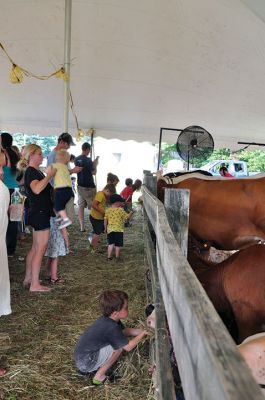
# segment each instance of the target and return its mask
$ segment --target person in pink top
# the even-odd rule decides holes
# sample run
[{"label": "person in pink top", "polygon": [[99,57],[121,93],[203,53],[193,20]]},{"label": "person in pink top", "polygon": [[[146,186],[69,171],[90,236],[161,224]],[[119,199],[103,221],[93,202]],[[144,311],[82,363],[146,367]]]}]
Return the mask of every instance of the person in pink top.
[{"label": "person in pink top", "polygon": [[231,178],[233,178],[233,174],[232,176],[228,171],[228,169],[224,166],[222,167],[220,167],[219,172],[222,177]]},{"label": "person in pink top", "polygon": [[125,181],[126,186],[119,195],[125,200],[126,210],[126,211],[131,209],[132,207],[132,197],[134,192],[140,190],[140,189],[142,185],[142,181],[138,179],[137,178],[133,184],[133,182],[131,178],[127,178]]},{"label": "person in pink top", "polygon": [[121,191],[120,195],[126,202],[130,203],[132,202],[133,188],[133,180],[131,178],[127,178],[125,181],[125,188]]}]

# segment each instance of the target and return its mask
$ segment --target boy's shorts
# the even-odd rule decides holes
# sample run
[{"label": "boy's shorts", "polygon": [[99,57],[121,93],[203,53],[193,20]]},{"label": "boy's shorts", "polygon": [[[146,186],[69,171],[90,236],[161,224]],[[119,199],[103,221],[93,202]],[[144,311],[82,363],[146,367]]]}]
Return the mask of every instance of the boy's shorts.
[{"label": "boy's shorts", "polygon": [[77,187],[78,197],[78,203],[79,207],[83,207],[85,208],[87,206],[89,210],[90,209],[94,198],[96,194],[96,189],[94,188],[88,188],[79,186]]},{"label": "boy's shorts", "polygon": [[108,345],[100,349],[98,359],[96,364],[93,368],[94,371],[98,370],[101,366],[105,364],[111,357],[113,353],[113,349],[111,345]]},{"label": "boy's shorts", "polygon": [[91,367],[88,366],[91,362],[89,354],[87,357],[88,359],[86,363],[86,357],[84,357],[81,362],[80,359],[76,364],[77,368],[81,373],[85,374],[90,373],[96,371],[108,361],[111,357],[113,353],[113,349],[111,345],[107,345],[99,350],[99,353],[98,358],[95,364]]},{"label": "boy's shorts", "polygon": [[108,246],[113,244],[117,247],[123,247],[123,232],[112,232],[107,235]]},{"label": "boy's shorts", "polygon": [[97,235],[99,235],[103,233],[104,231],[104,220],[94,219],[90,214],[89,218],[93,228],[93,233]]},{"label": "boy's shorts", "polygon": [[59,188],[55,189],[55,203],[54,207],[56,212],[63,210],[65,210],[66,204],[74,195],[71,187],[63,187],[63,188]]}]

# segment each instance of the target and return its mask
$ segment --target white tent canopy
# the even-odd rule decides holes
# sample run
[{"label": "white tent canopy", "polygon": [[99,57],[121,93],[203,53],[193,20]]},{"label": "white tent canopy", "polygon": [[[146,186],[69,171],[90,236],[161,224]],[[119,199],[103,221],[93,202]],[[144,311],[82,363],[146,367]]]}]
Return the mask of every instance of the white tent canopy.
[{"label": "white tent canopy", "polygon": [[[213,135],[216,147],[239,148],[238,141],[265,142],[265,75],[264,71],[265,51],[265,0],[77,0],[73,0],[72,9],[71,89],[80,128],[87,129],[94,127],[98,136],[158,142],[160,127],[184,128],[190,125],[201,125]],[[64,39],[64,0],[11,0],[0,2],[0,41],[17,64],[39,75],[52,73],[63,64]],[[36,133],[52,135],[61,133],[63,124],[63,80],[53,78],[45,82],[27,77],[21,85],[14,85],[9,82],[10,63],[4,54],[0,51],[0,129],[12,132]],[[76,134],[74,120],[71,115],[69,132]],[[169,134],[164,139],[175,141],[177,135]]]}]

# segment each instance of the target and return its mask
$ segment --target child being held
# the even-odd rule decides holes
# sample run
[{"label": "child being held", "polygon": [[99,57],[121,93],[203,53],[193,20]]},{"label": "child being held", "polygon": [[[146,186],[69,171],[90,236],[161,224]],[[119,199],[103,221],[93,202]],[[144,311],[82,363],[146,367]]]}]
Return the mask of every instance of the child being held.
[{"label": "child being held", "polygon": [[[117,361],[121,354],[123,349],[128,352],[132,350],[149,333],[145,330],[130,328],[125,328],[120,320],[128,316],[128,296],[125,292],[114,289],[103,291],[99,299],[100,307],[103,315],[93,323],[81,336],[75,348],[74,357],[77,369],[82,373],[88,373],[95,372],[93,380],[93,384],[98,385],[102,384],[107,378],[106,374],[113,364]],[[130,335],[134,339],[127,340]]]},{"label": "child being held", "polygon": [[72,221],[68,217],[66,212],[65,207],[68,202],[74,195],[72,188],[72,182],[70,177],[70,173],[68,168],[68,164],[70,160],[70,155],[65,149],[57,150],[56,157],[56,163],[53,164],[53,166],[57,171],[54,178],[55,199],[55,203],[54,207],[57,215],[57,220],[60,224],[58,229],[62,229],[72,224]]},{"label": "child being held", "polygon": [[106,233],[107,231],[108,251],[107,249],[108,256],[108,260],[112,260],[112,253],[115,246],[115,254],[117,260],[120,256],[121,247],[123,247],[123,242],[124,222],[128,220],[132,216],[133,212],[127,213],[123,210],[125,200],[121,196],[117,194],[113,194],[109,199],[111,207],[106,210],[104,222],[105,228]]}]

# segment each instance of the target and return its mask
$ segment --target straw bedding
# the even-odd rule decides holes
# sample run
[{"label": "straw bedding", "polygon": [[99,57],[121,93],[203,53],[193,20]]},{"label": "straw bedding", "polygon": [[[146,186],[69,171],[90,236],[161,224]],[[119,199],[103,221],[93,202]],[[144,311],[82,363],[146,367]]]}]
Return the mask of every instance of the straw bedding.
[{"label": "straw bedding", "polygon": [[25,265],[25,261],[19,261],[18,256],[25,256],[31,243],[31,238],[18,242],[17,257],[9,260],[12,296],[12,315],[0,318],[0,366],[7,368],[8,372],[0,382],[0,399],[9,400],[61,399],[118,400],[137,400],[153,398],[150,378],[148,374],[149,362],[148,340],[130,353],[124,354],[116,366],[116,371],[121,377],[116,383],[95,387],[91,385],[91,377],[80,376],[75,369],[72,357],[73,349],[80,335],[99,315],[97,299],[102,290],[112,287],[124,290],[129,294],[129,317],[125,322],[126,326],[139,326],[144,319],[144,309],[146,300],[144,274],[142,217],[139,211],[134,214],[133,226],[125,230],[125,245],[121,262],[106,262],[106,240],[102,239],[100,247],[104,254],[97,255],[88,253],[87,233],[80,233],[77,221],[69,229],[73,254],[61,258],[59,265],[60,273],[66,280],[64,284],[53,286],[51,293],[30,293],[22,287]]}]

